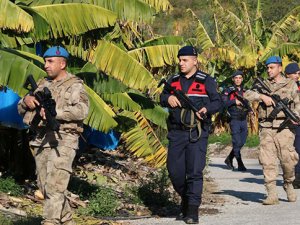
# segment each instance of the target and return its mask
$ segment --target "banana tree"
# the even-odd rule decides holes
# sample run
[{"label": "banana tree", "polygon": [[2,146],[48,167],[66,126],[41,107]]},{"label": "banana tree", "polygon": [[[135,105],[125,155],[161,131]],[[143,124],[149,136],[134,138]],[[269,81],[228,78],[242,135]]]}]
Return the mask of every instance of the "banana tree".
[{"label": "banana tree", "polygon": [[[24,1],[13,1],[3,0],[0,5],[0,47],[0,57],[6,60],[1,60],[0,79],[0,84],[9,86],[22,96],[26,93],[22,88],[23,82],[28,74],[32,73],[37,80],[46,75],[42,69],[43,59],[33,54],[38,43],[46,47],[53,44],[63,44],[71,53],[73,59],[80,59],[83,70],[78,72],[78,76],[84,75],[94,73],[95,78],[100,73],[118,82],[118,86],[113,86],[114,92],[110,93],[97,91],[97,83],[86,83],[86,89],[91,101],[91,106],[88,118],[84,120],[86,124],[101,131],[106,132],[113,128],[118,129],[124,133],[123,137],[128,149],[132,149],[136,155],[145,157],[153,155],[159,150],[165,154],[165,149],[160,143],[152,127],[157,126],[165,127],[166,112],[146,96],[156,91],[157,82],[150,69],[158,64],[150,63],[143,64],[129,54],[128,46],[132,46],[130,50],[141,47],[145,39],[141,33],[141,27],[149,26],[155,14],[160,11],[168,11],[172,8],[167,0],[158,2],[149,0],[119,1],[83,1],[36,1],[32,0]],[[154,62],[153,58],[158,56],[163,59],[159,66],[170,65],[175,62],[174,55],[180,45],[167,46],[161,45],[158,53],[149,55],[146,60]],[[142,147],[140,141],[136,139],[129,133],[131,129],[139,129],[148,139],[143,138],[143,142],[148,141],[148,147]],[[135,121],[128,130],[123,130],[121,126],[124,121]],[[157,165],[162,165],[165,161],[152,161]],[[122,85],[126,87],[122,92],[117,89]],[[151,107],[146,107],[144,102],[150,102]],[[21,15],[10,19],[9,15]],[[84,66],[87,62],[94,66]],[[109,86],[109,81],[104,84]],[[142,134],[139,132],[134,136]],[[154,139],[156,144],[152,145]]]}]

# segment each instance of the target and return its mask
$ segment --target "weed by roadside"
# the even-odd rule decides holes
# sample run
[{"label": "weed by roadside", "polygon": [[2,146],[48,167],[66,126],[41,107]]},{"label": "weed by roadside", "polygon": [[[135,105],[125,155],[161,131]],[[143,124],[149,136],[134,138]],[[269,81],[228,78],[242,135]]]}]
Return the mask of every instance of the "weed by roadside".
[{"label": "weed by roadside", "polygon": [[[231,145],[232,141],[230,133],[227,133],[225,132],[219,135],[210,135],[208,141],[209,144],[218,143],[225,146],[230,145]],[[245,145],[245,147],[251,147],[249,148],[256,147],[259,145],[259,136],[257,135],[249,135],[247,138]]]},{"label": "weed by roadside", "polygon": [[4,178],[0,177],[0,192],[9,194],[13,196],[21,196],[23,193],[21,186],[17,184],[13,178],[11,177]]}]

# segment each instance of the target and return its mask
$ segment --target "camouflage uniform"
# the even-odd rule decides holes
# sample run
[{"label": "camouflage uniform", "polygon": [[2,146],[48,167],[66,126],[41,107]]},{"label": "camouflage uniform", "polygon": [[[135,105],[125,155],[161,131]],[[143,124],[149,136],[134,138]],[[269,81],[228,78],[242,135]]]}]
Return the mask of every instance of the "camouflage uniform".
[{"label": "camouflage uniform", "polygon": [[[89,103],[87,95],[84,88],[82,80],[68,73],[66,78],[58,81],[43,79],[39,84],[38,90],[42,90],[44,87],[48,87],[52,94],[53,99],[56,101],[56,108],[57,114],[56,118],[60,124],[60,128],[58,133],[51,130],[43,124],[40,124],[36,134],[30,142],[31,147],[34,149],[38,185],[45,197],[43,218],[45,218],[44,223],[55,224],[73,224],[72,219],[72,212],[67,198],[66,197],[67,188],[72,170],[72,164],[78,148],[78,139],[79,135],[83,130],[83,120],[87,117],[88,113]],[[35,113],[36,112],[28,110],[22,98],[18,105],[19,113],[24,116],[24,122],[30,125],[30,123]]]},{"label": "camouflage uniform", "polygon": [[[291,125],[280,131],[278,129],[281,123],[285,120],[285,114],[281,111],[274,120],[269,120],[268,117],[274,108],[273,106],[267,106],[262,102],[260,102],[258,110],[258,115],[260,123],[260,137],[259,160],[263,168],[266,189],[269,195],[272,194],[274,201],[271,202],[275,204],[278,203],[278,199],[276,189],[276,180],[278,173],[277,158],[279,159],[283,172],[284,188],[287,192],[289,201],[295,201],[296,195],[290,192],[290,188],[291,184],[295,178],[294,170],[299,158],[297,153],[293,145],[294,141],[294,126],[290,124]],[[272,94],[277,94],[282,98],[288,97],[288,99],[293,101],[291,108],[296,115],[299,115],[300,109],[300,103],[299,96],[297,93],[297,86],[293,80],[282,77],[281,82],[277,83],[271,80],[265,80],[265,82],[272,92]],[[249,90],[244,95],[249,101],[260,100],[258,92]]]}]

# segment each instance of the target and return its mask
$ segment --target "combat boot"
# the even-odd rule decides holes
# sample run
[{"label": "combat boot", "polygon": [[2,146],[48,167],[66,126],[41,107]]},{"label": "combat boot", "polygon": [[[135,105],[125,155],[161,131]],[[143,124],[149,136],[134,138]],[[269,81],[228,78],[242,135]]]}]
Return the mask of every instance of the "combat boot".
[{"label": "combat boot", "polygon": [[287,194],[287,198],[289,202],[295,202],[297,200],[297,196],[293,186],[292,183],[284,183],[283,187]]},{"label": "combat boot", "polygon": [[199,217],[198,213],[199,207],[195,205],[188,205],[186,217],[184,218],[184,222],[187,224],[198,224],[199,222]]},{"label": "combat boot", "polygon": [[180,213],[176,218],[176,220],[182,220],[186,217],[188,205],[187,200],[184,198],[182,198],[180,209]]},{"label": "combat boot", "polygon": [[296,173],[295,178],[294,182],[293,180],[293,185],[294,189],[299,189],[300,187],[300,174],[298,173]]},{"label": "combat boot", "polygon": [[245,167],[241,157],[237,157],[236,159],[238,164],[238,171],[247,171],[247,168]]},{"label": "combat boot", "polygon": [[266,199],[262,201],[263,205],[272,205],[279,204],[278,195],[276,189],[276,185],[272,183],[273,184],[267,184],[266,187],[268,195]]},{"label": "combat boot", "polygon": [[234,156],[234,152],[232,150],[229,155],[227,157],[224,162],[225,162],[225,163],[229,169],[234,170],[233,161]]}]

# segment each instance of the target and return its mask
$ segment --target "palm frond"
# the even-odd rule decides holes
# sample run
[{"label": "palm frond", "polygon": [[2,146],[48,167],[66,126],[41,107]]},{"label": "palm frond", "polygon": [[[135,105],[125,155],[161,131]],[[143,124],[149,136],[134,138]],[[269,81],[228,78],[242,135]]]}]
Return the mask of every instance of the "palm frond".
[{"label": "palm frond", "polygon": [[163,37],[159,37],[148,40],[143,43],[140,47],[146,47],[158,45],[182,45],[184,41],[183,42],[183,37],[179,36],[161,36]]},{"label": "palm frond", "polygon": [[255,19],[255,32],[256,36],[260,39],[262,37],[263,33],[266,28],[265,27],[264,21],[262,15],[261,5],[261,1],[259,0],[257,0],[257,5]]},{"label": "palm frond", "polygon": [[30,6],[37,6],[64,3],[62,4],[75,3],[84,3],[99,6],[107,9],[116,13],[119,19],[127,21],[128,20],[139,22],[151,22],[156,11],[147,3],[140,0],[112,0],[114,1],[108,0],[39,0],[33,1],[29,0],[25,0],[22,2]]},{"label": "palm frond", "polygon": [[140,111],[141,108],[140,105],[133,101],[127,93],[116,93],[112,94],[104,93],[101,96],[106,102],[110,102],[114,107],[120,108],[124,110],[131,111]]},{"label": "palm frond", "polygon": [[285,55],[293,53],[294,51],[299,52],[300,52],[300,44],[298,43],[292,43],[286,42],[288,43],[283,43],[279,45],[275,48],[274,48],[270,51],[265,53],[260,59],[261,63],[269,57],[273,55],[278,55],[285,56]]},{"label": "palm frond", "polygon": [[[297,32],[300,28],[300,23],[297,16],[296,18],[294,15],[289,15],[291,16],[286,17],[286,19],[280,23],[277,23],[276,27],[269,42],[267,44],[262,55],[262,60],[266,59],[266,55],[269,55],[269,52],[276,48],[282,44],[288,42],[289,42],[289,36]],[[298,7],[299,9],[300,11],[300,7]]]},{"label": "palm frond", "polygon": [[212,41],[207,32],[205,28],[199,19],[191,9],[186,10],[191,13],[195,20],[197,20],[198,24],[196,29],[197,45],[198,46],[199,46],[204,50],[208,48],[214,47],[215,46]]},{"label": "palm frond", "polygon": [[48,5],[36,6],[30,7],[34,10],[47,20],[51,28],[51,35],[56,38],[80,34],[94,29],[112,26],[116,21],[116,14],[108,10],[95,5],[78,3],[71,3],[67,4],[60,4]]},{"label": "palm frond", "polygon": [[34,25],[32,17],[27,13],[19,7],[10,1],[8,0],[1,0],[0,5],[0,28],[5,30],[6,29],[10,29],[19,32],[27,32],[31,31],[34,27]]},{"label": "palm frond", "polygon": [[11,37],[11,36],[5,33],[3,33],[0,29],[0,45],[1,47],[10,48],[16,48],[17,46],[17,42],[15,37]]},{"label": "palm frond", "polygon": [[38,66],[33,63],[33,60],[29,60],[23,55],[29,55],[29,53],[12,50],[6,49],[0,49],[0,85],[6,85],[12,89],[21,96],[24,96],[28,91],[22,87],[28,75],[32,74],[36,81],[41,78],[47,76],[43,69],[39,68]]},{"label": "palm frond", "polygon": [[85,84],[85,88],[89,97],[90,104],[88,117],[85,119],[84,123],[95,129],[96,129],[105,133],[109,132],[109,130],[117,126],[117,122],[112,118],[116,115],[115,114],[107,104],[91,89],[87,86]]},{"label": "palm frond", "polygon": [[128,54],[134,58],[141,63],[148,64],[153,68],[154,67],[162,67],[166,65],[175,65],[177,62],[177,54],[180,47],[179,45],[155,45],[157,46],[153,46],[145,47],[129,51]]},{"label": "palm frond", "polygon": [[[123,133],[121,137],[124,141],[127,149],[135,155],[139,157],[149,157],[155,155],[155,153],[159,152],[163,155],[165,155],[166,151],[155,134],[148,121],[144,118],[142,114],[138,112],[132,113],[127,112],[123,114],[134,119],[138,122],[139,125],[127,132]],[[158,156],[151,160],[147,160],[151,163],[155,165],[159,165],[158,161],[155,160],[162,157]]]},{"label": "palm frond", "polygon": [[169,1],[170,0],[141,0],[143,1],[155,8],[156,12],[162,11],[166,11],[168,12],[172,11],[173,7]]},{"label": "palm frond", "polygon": [[93,64],[100,70],[122,82],[124,84],[131,88],[138,89],[144,91],[147,89],[150,89],[157,86],[157,82],[149,71],[137,61],[129,55],[124,51],[119,48],[112,43],[104,41],[99,41],[97,46],[93,52],[89,56],[89,61]]},{"label": "palm frond", "polygon": [[129,92],[131,93],[128,93],[132,100],[139,104],[141,106],[141,110],[144,116],[150,121],[156,125],[161,127],[165,129],[167,129],[166,121],[168,116],[168,112],[165,110],[155,102],[154,102],[150,99],[139,93],[135,93]]}]

